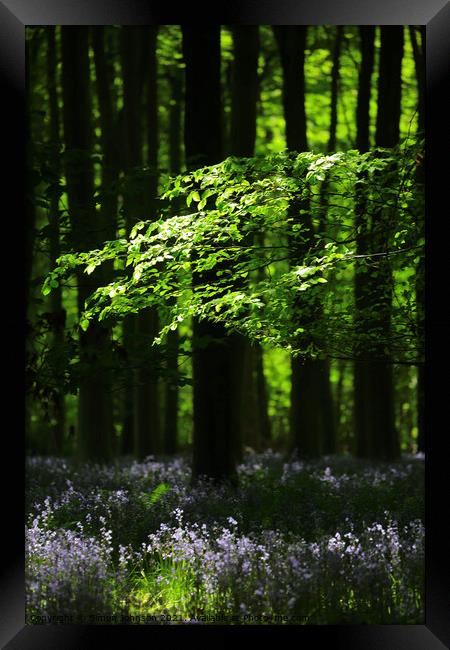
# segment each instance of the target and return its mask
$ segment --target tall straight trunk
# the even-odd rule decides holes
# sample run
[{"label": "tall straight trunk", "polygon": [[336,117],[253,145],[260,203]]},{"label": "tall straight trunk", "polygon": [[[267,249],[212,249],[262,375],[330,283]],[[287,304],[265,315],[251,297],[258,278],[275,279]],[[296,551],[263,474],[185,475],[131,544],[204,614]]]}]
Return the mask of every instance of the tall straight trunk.
[{"label": "tall straight trunk", "polygon": [[[231,80],[231,139],[230,154],[239,157],[250,157],[254,155],[256,132],[256,115],[258,92],[259,26],[234,26],[233,31],[233,39],[234,55]],[[260,443],[261,426],[258,416],[258,395],[256,383],[254,355],[260,344],[251,346],[249,339],[242,335],[236,334],[231,337],[234,375],[233,384],[234,395],[233,399],[235,419],[234,426],[237,458],[241,459],[243,443],[254,449],[259,449]],[[253,236],[248,234],[242,244],[252,246]]]},{"label": "tall straight trunk", "polygon": [[[118,201],[117,192],[113,189],[117,183],[119,172],[119,166],[118,125],[112,89],[114,71],[108,61],[106,49],[106,35],[104,27],[92,27],[92,42],[96,75],[96,87],[100,114],[101,134],[101,147],[103,156],[102,165],[102,198],[100,210],[100,218],[104,239],[115,239],[117,226],[117,215]],[[112,275],[113,270],[110,266],[108,273]]]},{"label": "tall straight trunk", "polygon": [[[157,184],[156,170],[157,152],[152,140],[156,135],[156,59],[155,54],[157,27],[128,27],[122,31],[122,60],[124,91],[123,96],[123,118],[125,153],[124,171],[126,178],[124,196],[124,208],[126,227],[129,233],[135,223],[150,216],[150,198],[154,207]],[[155,356],[151,346],[157,327],[157,313],[150,308],[137,315],[127,317],[124,321],[124,344],[129,359],[135,370],[130,374],[125,396],[124,451],[129,452],[131,440],[134,454],[140,458],[159,452],[159,403],[154,364]],[[134,170],[143,165],[143,154],[144,108],[147,113],[147,133],[152,144],[149,154],[154,173],[147,178],[145,186],[137,180]],[[151,101],[145,107],[144,94],[145,88]]]},{"label": "tall straight trunk", "polygon": [[[320,409],[322,425],[323,453],[332,455],[336,450],[337,426],[330,379],[330,365],[329,358],[317,360],[320,370],[321,387],[320,392],[322,405]],[[327,152],[332,153],[336,148],[337,118],[340,58],[343,38],[343,30],[342,26],[337,26],[335,36],[332,59],[330,115],[330,125]],[[327,227],[327,193],[329,184],[326,178],[321,187],[321,214],[319,226],[319,234],[325,234]]]},{"label": "tall straight trunk", "polygon": [[[356,115],[357,137],[357,148],[361,154],[369,151],[371,80],[374,68],[374,62],[375,26],[360,26],[359,31],[361,50],[361,63],[359,75]],[[354,378],[354,420],[356,444],[356,454],[360,457],[370,457],[372,453],[370,431],[371,424],[368,404],[370,399],[369,388],[370,367],[364,357],[364,347],[357,342],[355,346]],[[363,314],[367,306],[367,272],[364,261],[355,265],[354,289],[355,305],[355,325],[357,336],[365,331],[365,324]],[[368,253],[368,223],[366,213],[366,202],[364,196],[361,194],[357,196],[355,208],[356,250],[358,255],[364,255]]]},{"label": "tall straight trunk", "polygon": [[335,36],[332,59],[331,88],[330,115],[330,124],[328,145],[327,148],[328,152],[333,152],[336,148],[337,117],[339,82],[339,70],[343,36],[343,26],[337,26]]},{"label": "tall straight trunk", "polygon": [[[136,316],[135,331],[137,344],[143,347],[145,363],[136,370],[136,379],[134,409],[134,419],[135,452],[138,457],[144,457],[149,454],[155,454],[161,452],[160,427],[160,405],[158,379],[155,371],[158,360],[158,351],[151,345],[159,330],[158,308],[148,308]],[[145,125],[147,133],[147,165],[150,171],[144,193],[145,219],[156,219],[158,180],[158,119],[156,50],[157,26],[148,26],[143,28],[141,62],[143,72],[144,88]]]},{"label": "tall straight trunk", "polygon": [[231,123],[231,155],[242,157],[250,157],[254,155],[256,132],[256,120],[258,87],[259,26],[233,26],[233,37],[234,59],[232,73],[232,100]]},{"label": "tall straight trunk", "polygon": [[[421,42],[420,47],[417,38],[417,30],[412,25],[409,29],[413,49],[418,89],[418,133],[424,135],[425,129],[425,26],[420,26]],[[416,277],[416,295],[418,319],[418,333],[419,347],[423,350],[424,344],[425,292],[425,257],[420,256]],[[418,451],[425,452],[425,367],[421,363],[418,368],[417,383],[417,415],[418,437],[417,441]],[[425,233],[423,203],[419,208],[417,229],[419,237],[423,237]],[[418,165],[416,176],[418,180],[419,186],[423,188],[423,159]]]},{"label": "tall straight trunk", "polygon": [[[120,43],[123,84],[123,108],[119,121],[122,132],[122,145],[121,168],[124,174],[123,210],[125,218],[125,225],[128,233],[136,222],[145,216],[142,211],[143,199],[142,195],[133,195],[133,188],[129,189],[128,177],[132,168],[142,165],[141,121],[142,117],[142,95],[143,81],[140,76],[142,71],[142,67],[140,59],[141,51],[141,27],[128,27],[121,29],[121,39]],[[135,425],[134,402],[134,372],[130,368],[126,373],[123,397],[123,421],[122,450],[124,454],[131,454],[135,451],[134,436]],[[134,366],[135,325],[136,319],[133,315],[128,315],[123,322],[123,345],[130,367]]]},{"label": "tall straight trunk", "polygon": [[[418,133],[424,134],[425,126],[425,76],[426,72],[425,61],[425,26],[418,28],[410,25],[409,31],[413,52],[417,81],[418,103],[417,111],[418,113],[418,125],[417,129]],[[421,38],[421,43],[419,44],[417,36],[419,31]]]},{"label": "tall straight trunk", "polygon": [[[370,406],[374,456],[384,459],[396,459],[400,454],[400,440],[395,425],[393,367],[389,359],[389,340],[391,324],[393,278],[389,256],[383,256],[371,261],[371,278],[369,300],[376,310],[376,315],[370,322],[370,327],[376,327],[381,333],[383,341],[374,346],[374,359],[371,363],[370,382]],[[375,144],[380,147],[393,147],[399,143],[401,104],[401,70],[403,51],[404,28],[395,26],[382,26],[378,87],[378,97],[384,99],[378,103]],[[388,251],[391,232],[391,224],[395,218],[390,209],[384,207],[372,216],[371,245],[373,252]]]},{"label": "tall straight trunk", "polygon": [[[54,148],[54,155],[52,159],[52,171],[56,179],[60,177],[60,160],[59,156],[60,140],[60,121],[58,105],[56,70],[57,58],[55,36],[55,27],[49,26],[46,31],[47,39],[47,81],[49,105],[49,132],[50,140]],[[54,316],[53,321],[53,345],[61,350],[65,337],[64,331],[66,314],[62,302],[62,290],[60,285],[50,293],[50,309]],[[60,244],[59,211],[59,198],[58,194],[53,194],[50,201],[49,218],[50,229],[49,234],[50,262],[52,269],[56,264],[56,259],[61,255]],[[57,455],[62,455],[65,425],[65,399],[63,393],[57,392],[54,397],[53,412],[55,423],[53,427],[53,452]]]},{"label": "tall straight trunk", "polygon": [[[103,244],[94,202],[93,168],[90,156],[92,151],[90,77],[88,49],[89,45],[88,28],[71,26],[62,28],[62,49],[63,71],[64,129],[66,149],[65,164],[69,210],[71,218],[71,244],[75,251],[91,250]],[[112,396],[107,374],[102,367],[102,361],[108,350],[110,343],[108,331],[99,323],[92,323],[86,332],[80,332],[80,360],[86,369],[80,381],[78,403],[78,456],[83,460],[106,461],[110,459],[113,430],[112,417]],[[89,276],[81,272],[77,274],[78,290],[78,313],[82,312],[87,297],[104,279],[101,270]]]},{"label": "tall straight trunk", "polygon": [[[169,378],[166,384],[165,399],[164,440],[164,450],[166,454],[175,454],[177,450],[178,434],[178,422],[179,390],[178,383],[179,373],[178,366],[179,334],[178,328],[168,332],[166,365],[168,372]],[[181,69],[177,67],[170,78],[171,96],[172,101],[169,110],[169,165],[171,175],[176,176],[181,172],[181,131],[183,82]]]},{"label": "tall straight trunk", "polygon": [[[229,338],[223,325],[193,319],[194,430],[193,435],[193,481],[203,474],[215,480],[235,478],[235,443],[233,439],[233,392],[231,388],[233,379],[232,357]],[[220,46],[220,26],[183,26],[183,53],[186,66],[185,87],[185,127],[184,131],[186,164],[189,169],[219,162],[222,156],[221,125]],[[214,272],[195,275],[193,279],[193,291],[197,284],[205,281],[214,282]],[[211,337],[211,342],[203,347],[205,337]]]},{"label": "tall straight trunk", "polygon": [[[323,383],[321,362],[310,358],[291,357],[291,394],[290,433],[293,446],[301,456],[318,456],[322,450],[322,431],[320,390]],[[286,143],[289,150],[300,152],[307,150],[305,99],[305,79],[304,68],[307,28],[303,26],[280,26],[273,29],[278,43],[283,73],[283,103],[286,132]],[[314,242],[314,231],[311,215],[305,202],[293,201],[289,211],[294,224],[301,223],[305,234],[305,242],[301,245],[292,238],[290,246],[290,265],[302,264],[304,257]],[[313,318],[312,310],[307,310],[297,305],[298,315],[305,329]],[[301,217],[300,210],[307,210]]]},{"label": "tall straight trunk", "polygon": [[[101,204],[99,213],[100,231],[104,240],[112,240],[116,238],[117,228],[118,194],[116,189],[119,175],[119,141],[118,119],[116,108],[115,95],[113,91],[113,77],[114,73],[112,62],[108,60],[107,45],[107,32],[105,27],[92,27],[91,32],[91,40],[93,49],[96,78],[96,90],[100,115],[101,135],[100,139],[102,155],[102,168],[101,173],[102,193]],[[112,261],[104,266],[104,276],[106,281],[111,282],[114,277],[114,266]],[[110,380],[113,391],[113,414],[119,398],[113,379],[114,375],[110,373]],[[114,456],[119,451],[116,437],[114,435],[113,444]]]}]

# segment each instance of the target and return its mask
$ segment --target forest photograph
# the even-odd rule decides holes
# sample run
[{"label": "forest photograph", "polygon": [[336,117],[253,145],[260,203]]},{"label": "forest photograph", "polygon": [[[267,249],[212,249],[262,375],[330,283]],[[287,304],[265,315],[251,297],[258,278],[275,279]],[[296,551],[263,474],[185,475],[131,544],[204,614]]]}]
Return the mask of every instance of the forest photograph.
[{"label": "forest photograph", "polygon": [[294,625],[423,624],[425,592],[424,527],[425,418],[424,401],[425,252],[425,26],[414,25],[174,25],[32,26],[26,27],[26,117],[25,564],[27,624]]}]

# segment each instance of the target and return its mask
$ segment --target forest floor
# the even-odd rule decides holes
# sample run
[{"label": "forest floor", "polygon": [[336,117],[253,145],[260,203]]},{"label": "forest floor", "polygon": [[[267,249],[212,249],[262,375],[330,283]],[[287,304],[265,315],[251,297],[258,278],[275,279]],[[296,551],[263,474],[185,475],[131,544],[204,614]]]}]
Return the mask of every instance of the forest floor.
[{"label": "forest floor", "polygon": [[139,462],[124,459],[110,466],[78,465],[67,459],[32,457],[27,460],[26,539],[27,622],[195,624],[346,624],[422,624],[424,617],[424,461],[420,456],[405,456],[397,464],[375,464],[344,457],[329,457],[313,462],[303,462],[270,451],[248,455],[239,467],[239,487],[212,485],[205,481],[190,487],[190,463],[183,457],[160,462],[152,458]]}]

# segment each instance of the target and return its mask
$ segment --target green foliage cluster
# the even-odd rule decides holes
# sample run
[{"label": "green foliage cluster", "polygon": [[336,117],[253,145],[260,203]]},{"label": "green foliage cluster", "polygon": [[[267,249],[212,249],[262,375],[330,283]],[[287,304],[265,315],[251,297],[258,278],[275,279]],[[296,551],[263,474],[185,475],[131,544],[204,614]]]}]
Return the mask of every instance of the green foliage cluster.
[{"label": "green foliage cluster", "polygon": [[[81,253],[76,251],[60,256],[57,267],[46,277],[42,292],[48,294],[80,266],[88,276],[110,259],[123,269],[109,284],[94,290],[80,319],[80,327],[87,330],[91,319],[110,322],[155,305],[162,309],[164,325],[154,343],[160,343],[169,332],[191,317],[224,323],[228,329],[244,333],[249,339],[288,350],[294,355],[351,357],[357,335],[366,348],[380,344],[380,332],[373,328],[356,334],[353,315],[353,273],[356,260],[361,270],[377,279],[376,257],[384,256],[394,274],[391,355],[396,362],[416,362],[423,356],[417,342],[414,278],[425,245],[416,224],[417,211],[424,200],[415,176],[416,158],[424,143],[408,142],[393,150],[376,149],[361,155],[356,149],[329,155],[285,152],[247,159],[229,158],[217,165],[210,166],[169,179],[161,198],[162,207],[159,218],[137,223],[127,237],[105,243],[104,248]],[[355,209],[363,196],[367,219],[377,231],[377,218],[384,228],[386,211],[390,230],[387,236],[387,248],[362,255],[356,253]],[[315,226],[313,241],[303,220],[308,212]],[[304,250],[301,264],[292,264],[292,250]],[[327,229],[318,229],[325,208],[327,212]],[[183,206],[174,217],[171,203]],[[316,317],[307,316],[314,308]],[[362,317],[371,318],[370,310]]]}]

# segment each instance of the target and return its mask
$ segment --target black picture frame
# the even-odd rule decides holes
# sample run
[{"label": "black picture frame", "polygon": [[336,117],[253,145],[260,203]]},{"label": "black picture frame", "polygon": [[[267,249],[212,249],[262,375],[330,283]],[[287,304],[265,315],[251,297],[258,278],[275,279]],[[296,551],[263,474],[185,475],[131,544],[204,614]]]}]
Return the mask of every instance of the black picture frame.
[{"label": "black picture frame", "polygon": [[[447,495],[446,460],[447,382],[438,370],[449,370],[446,338],[450,332],[444,314],[448,238],[444,231],[448,221],[445,137],[448,121],[446,95],[450,57],[450,5],[444,0],[343,0],[336,2],[329,0],[229,0],[213,8],[213,3],[191,2],[178,9],[160,1],[126,0],[0,0],[0,73],[4,109],[2,153],[5,165],[0,177],[3,184],[0,201],[5,220],[2,231],[3,251],[18,251],[9,263],[3,263],[3,321],[8,328],[3,350],[3,377],[9,378],[1,392],[3,399],[3,492],[3,543],[0,583],[0,643],[9,650],[23,650],[30,648],[68,650],[89,648],[108,643],[108,636],[122,647],[137,647],[147,640],[168,642],[160,626],[25,626],[23,506],[24,450],[22,421],[24,388],[24,307],[21,278],[20,243],[25,235],[23,224],[25,185],[24,161],[25,69],[25,25],[174,24],[207,20],[224,24],[377,24],[426,25],[427,94],[426,117],[426,210],[427,214],[426,311],[426,399],[428,432],[426,446],[426,619],[425,625],[399,626],[297,626],[293,628],[276,628],[277,644],[288,634],[307,649],[319,641],[350,650],[382,648],[386,650],[435,650],[450,646],[450,620],[449,557],[444,531],[445,511],[440,515],[440,503]],[[219,631],[225,640],[235,633],[236,627],[222,626]],[[4,425],[8,412],[13,415],[10,425]],[[217,626],[202,628],[217,633]],[[186,632],[196,637],[207,632]]]}]

